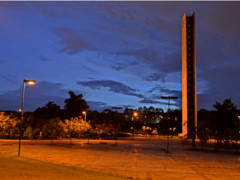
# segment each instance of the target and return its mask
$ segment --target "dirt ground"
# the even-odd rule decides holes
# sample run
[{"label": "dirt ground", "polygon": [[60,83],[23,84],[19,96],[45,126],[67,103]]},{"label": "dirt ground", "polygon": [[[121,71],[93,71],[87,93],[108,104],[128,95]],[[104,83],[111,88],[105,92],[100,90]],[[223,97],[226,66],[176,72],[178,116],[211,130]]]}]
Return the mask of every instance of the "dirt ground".
[{"label": "dirt ground", "polygon": [[[73,140],[71,145],[69,140],[54,140],[52,145],[49,140],[32,141],[26,140],[22,140],[21,151],[21,156],[48,162],[58,163],[81,168],[120,175],[122,175],[128,179],[161,179],[165,180],[170,179],[240,179],[240,155],[233,152],[229,153],[224,152],[202,151],[196,151],[190,150],[190,147],[186,145],[182,145],[180,140],[170,138],[169,153],[166,152],[166,139],[160,138],[144,138],[138,137],[134,140],[128,139],[117,140],[117,145],[115,140],[90,140],[90,144],[87,144],[87,140]],[[17,156],[18,148],[18,140],[0,140],[0,153],[8,154]]]}]

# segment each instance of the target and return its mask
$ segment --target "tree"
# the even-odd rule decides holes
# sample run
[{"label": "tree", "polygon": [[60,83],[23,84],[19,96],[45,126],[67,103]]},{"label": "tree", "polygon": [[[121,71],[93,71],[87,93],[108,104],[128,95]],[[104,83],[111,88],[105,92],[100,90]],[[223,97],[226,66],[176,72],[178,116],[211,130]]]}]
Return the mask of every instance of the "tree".
[{"label": "tree", "polygon": [[17,126],[20,122],[20,119],[16,117],[14,117],[10,115],[5,115],[5,113],[4,112],[0,112],[0,127],[1,133],[0,135],[5,136],[8,138],[15,136],[15,133],[18,131]]},{"label": "tree", "polygon": [[48,124],[50,119],[60,117],[61,109],[60,111],[60,106],[56,105],[53,101],[49,101],[45,106],[40,108],[40,107],[36,109],[33,113],[33,117],[30,117],[29,127],[30,125],[33,128],[39,128],[41,131],[45,125]]},{"label": "tree", "polygon": [[98,125],[98,134],[101,136],[109,136],[117,138],[118,132],[122,129],[125,124],[124,118],[122,114],[117,111],[113,111],[109,109],[105,109],[100,115],[100,119],[102,120],[101,125]]},{"label": "tree", "polygon": [[81,115],[80,117],[72,117],[70,120],[66,119],[65,122],[64,122],[61,121],[57,124],[62,127],[63,131],[68,138],[70,138],[70,145],[72,142],[72,137],[78,137],[80,138],[83,133],[85,133],[89,132],[92,128],[90,124],[90,122],[88,122],[82,119]]},{"label": "tree", "polygon": [[81,115],[82,113],[82,111],[90,109],[89,108],[89,107],[86,102],[82,97],[83,97],[82,94],[76,95],[74,92],[70,91],[68,93],[70,96],[70,98],[69,98],[64,101],[65,105],[64,107],[65,109],[65,114],[66,118],[70,119],[72,117],[77,117]]},{"label": "tree", "polygon": [[229,141],[231,138],[230,132],[237,128],[238,120],[238,115],[237,113],[238,111],[235,105],[232,103],[231,98],[224,100],[222,104],[218,102],[212,106],[216,109],[216,135],[215,135],[217,140],[219,141],[220,140],[225,139],[225,143],[228,147]]},{"label": "tree", "polygon": [[237,109],[236,107],[232,102],[230,98],[225,100],[224,100],[222,104],[218,102],[212,106],[217,110],[217,121],[218,129],[221,130],[225,129],[226,128],[233,128],[234,126],[234,124],[237,120]]},{"label": "tree", "polygon": [[213,137],[216,129],[215,128],[215,123],[214,123],[216,119],[213,112],[205,109],[200,109],[197,114],[197,120],[198,118],[197,127],[197,135],[200,140],[202,147],[207,145],[207,141],[212,137]]},{"label": "tree", "polygon": [[26,129],[25,134],[24,132],[24,136],[28,138],[28,139],[33,141],[34,137],[38,136],[37,135],[40,131],[40,129],[38,128],[33,129],[31,126],[28,126]]},{"label": "tree", "polygon": [[57,136],[57,131],[59,124],[57,124],[61,121],[59,117],[55,118],[52,118],[48,120],[50,121],[46,124],[45,125],[43,129],[43,133],[44,133],[46,137],[50,137],[51,139],[51,145],[54,138],[55,139]]}]

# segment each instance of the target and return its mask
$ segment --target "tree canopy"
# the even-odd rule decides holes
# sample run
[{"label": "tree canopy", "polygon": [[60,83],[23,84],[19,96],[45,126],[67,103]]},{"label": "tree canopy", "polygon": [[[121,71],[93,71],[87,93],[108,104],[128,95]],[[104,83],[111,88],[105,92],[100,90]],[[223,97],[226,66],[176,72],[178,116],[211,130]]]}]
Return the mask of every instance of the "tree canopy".
[{"label": "tree canopy", "polygon": [[82,111],[88,110],[89,108],[89,107],[86,102],[83,98],[83,96],[82,94],[76,95],[74,92],[70,91],[68,93],[70,96],[70,98],[69,98],[64,101],[65,104],[64,109],[65,107],[65,112],[66,118],[77,117],[82,115]]}]

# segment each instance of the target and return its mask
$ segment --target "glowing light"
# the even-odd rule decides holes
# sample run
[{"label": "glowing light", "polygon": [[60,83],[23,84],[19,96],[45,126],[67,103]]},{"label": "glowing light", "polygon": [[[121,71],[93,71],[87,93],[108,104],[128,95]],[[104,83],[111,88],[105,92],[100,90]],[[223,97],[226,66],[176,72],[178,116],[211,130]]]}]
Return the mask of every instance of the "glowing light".
[{"label": "glowing light", "polygon": [[135,112],[133,113],[134,117],[137,117],[139,115],[137,114],[139,113]]},{"label": "glowing light", "polygon": [[30,85],[32,85],[36,84],[36,81],[32,80],[24,80],[24,82]]},{"label": "glowing light", "polygon": [[31,81],[27,83],[30,85],[32,85],[37,84],[35,82]]}]

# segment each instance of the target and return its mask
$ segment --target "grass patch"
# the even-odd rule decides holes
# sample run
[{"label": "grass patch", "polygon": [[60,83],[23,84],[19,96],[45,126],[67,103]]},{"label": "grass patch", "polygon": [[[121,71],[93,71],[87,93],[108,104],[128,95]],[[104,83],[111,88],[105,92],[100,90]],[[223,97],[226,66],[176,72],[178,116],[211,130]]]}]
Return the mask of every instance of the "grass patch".
[{"label": "grass patch", "polygon": [[124,179],[123,177],[115,175],[107,174],[109,173],[98,172],[77,167],[60,164],[53,163],[49,162],[41,161],[33,159],[22,157],[11,156],[6,154],[1,154],[0,152],[0,179],[45,179],[43,180],[52,179],[79,179],[84,180],[82,179],[95,180],[97,179],[102,180],[111,180]]}]

